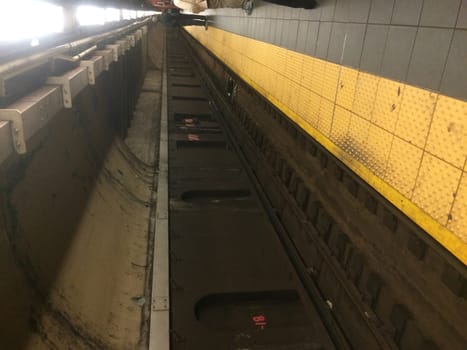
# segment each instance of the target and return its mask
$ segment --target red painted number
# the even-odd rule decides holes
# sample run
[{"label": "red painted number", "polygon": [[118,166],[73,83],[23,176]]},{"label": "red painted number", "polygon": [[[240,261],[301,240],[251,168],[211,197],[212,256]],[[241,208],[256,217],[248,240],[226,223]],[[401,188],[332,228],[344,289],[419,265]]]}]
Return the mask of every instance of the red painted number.
[{"label": "red painted number", "polygon": [[191,141],[199,141],[200,139],[198,135],[192,134],[188,134],[188,140]]},{"label": "red painted number", "polygon": [[258,316],[253,316],[252,319],[256,326],[260,327],[261,330],[265,330],[264,329],[267,324],[266,319],[264,315],[256,315]]}]

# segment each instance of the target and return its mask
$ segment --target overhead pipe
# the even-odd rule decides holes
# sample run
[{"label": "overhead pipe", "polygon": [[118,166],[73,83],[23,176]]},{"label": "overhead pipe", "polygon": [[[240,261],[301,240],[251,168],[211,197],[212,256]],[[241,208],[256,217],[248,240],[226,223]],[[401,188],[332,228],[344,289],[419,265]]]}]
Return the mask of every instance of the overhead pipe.
[{"label": "overhead pipe", "polygon": [[[123,34],[123,33],[142,26],[149,22],[152,19],[148,18],[142,21],[136,22],[108,32],[95,35],[64,44],[58,46],[30,56],[17,59],[0,65],[0,76],[10,72],[19,70],[46,62],[50,59],[68,52],[73,49],[79,48],[79,47],[91,44],[96,44],[104,40]],[[82,58],[85,55],[86,50],[81,53],[72,57],[74,58],[81,55]]]}]

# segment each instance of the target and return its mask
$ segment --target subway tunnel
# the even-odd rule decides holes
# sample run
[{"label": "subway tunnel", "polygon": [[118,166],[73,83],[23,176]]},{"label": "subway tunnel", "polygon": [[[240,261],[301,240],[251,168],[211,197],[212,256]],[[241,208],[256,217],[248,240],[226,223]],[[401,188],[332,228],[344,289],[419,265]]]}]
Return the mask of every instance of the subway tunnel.
[{"label": "subway tunnel", "polygon": [[[152,1],[53,1],[38,5],[33,1],[0,3],[0,349],[76,349],[291,350],[348,349],[459,350],[467,348],[467,60],[467,2],[463,0],[318,0],[312,10],[257,1],[249,15],[241,8],[210,8],[200,14],[208,17],[196,26],[168,26],[161,23],[161,13],[169,4]],[[15,21],[13,11],[22,8],[28,21]],[[45,17],[49,32],[39,32]],[[54,28],[55,15],[62,28]]]}]

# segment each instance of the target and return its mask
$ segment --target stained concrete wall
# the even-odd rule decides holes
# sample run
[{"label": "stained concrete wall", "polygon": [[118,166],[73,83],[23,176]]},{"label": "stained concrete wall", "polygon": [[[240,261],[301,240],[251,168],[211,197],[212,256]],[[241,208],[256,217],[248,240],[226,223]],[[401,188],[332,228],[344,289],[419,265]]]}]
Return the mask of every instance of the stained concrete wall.
[{"label": "stained concrete wall", "polygon": [[[133,58],[114,63],[110,71],[103,74],[94,86],[86,88],[75,100],[73,108],[61,111],[32,141],[32,151],[26,157],[10,159],[0,170],[0,349],[136,349],[146,344],[145,326],[147,310],[148,228],[152,205],[150,201],[154,178],[160,94],[160,71],[151,70],[146,73],[146,50],[139,47],[134,49]],[[161,54],[161,30],[151,27],[148,36],[148,67],[157,68],[160,63],[152,61]],[[143,92],[139,97],[133,120],[128,118],[132,104],[131,98],[135,98],[142,87]],[[126,140],[119,135],[127,135]]]}]

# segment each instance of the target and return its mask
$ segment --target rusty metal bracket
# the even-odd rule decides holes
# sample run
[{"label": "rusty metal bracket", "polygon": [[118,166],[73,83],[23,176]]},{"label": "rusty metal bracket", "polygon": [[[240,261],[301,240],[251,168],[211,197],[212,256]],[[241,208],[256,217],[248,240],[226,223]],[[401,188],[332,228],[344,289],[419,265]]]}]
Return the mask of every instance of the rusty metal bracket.
[{"label": "rusty metal bracket", "polygon": [[6,121],[10,122],[11,133],[14,149],[19,154],[25,154],[27,151],[27,140],[31,137],[49,121],[63,106],[62,100],[59,87],[45,86],[28,95],[4,109],[0,109],[0,121]]},{"label": "rusty metal bracket", "polygon": [[126,37],[129,42],[131,47],[135,47],[136,43],[136,38],[134,34],[129,34],[131,35],[127,35]]},{"label": "rusty metal bracket", "polygon": [[142,39],[143,31],[141,29],[137,29],[139,30],[136,30],[134,34],[136,39],[136,41],[140,41]]},{"label": "rusty metal bracket", "polygon": [[64,106],[67,108],[71,108],[73,98],[89,84],[88,71],[88,67],[78,67],[61,76],[49,77],[47,80],[47,84],[60,85],[62,88]]},{"label": "rusty metal bracket", "polygon": [[110,64],[114,61],[113,58],[113,51],[109,49],[105,49],[107,50],[99,50],[94,52],[96,55],[104,57],[103,58],[104,70],[107,71],[109,70]]},{"label": "rusty metal bracket", "polygon": [[121,45],[123,53],[124,53],[130,49],[130,42],[126,37],[116,41],[115,43]]},{"label": "rusty metal bracket", "polygon": [[12,141],[10,122],[4,121],[0,123],[0,164],[6,159],[13,153],[15,152]]},{"label": "rusty metal bracket", "polygon": [[113,61],[116,62],[118,62],[119,58],[122,54],[123,52],[122,48],[120,44],[114,44],[110,45],[106,45],[105,49],[112,50],[113,57]]},{"label": "rusty metal bracket", "polygon": [[96,80],[99,75],[104,71],[104,60],[102,56],[94,56],[87,60],[82,60],[80,63],[81,66],[89,68],[88,69],[88,76],[89,84],[91,85],[95,85]]},{"label": "rusty metal bracket", "polygon": [[25,154],[27,150],[25,138],[24,134],[23,119],[19,111],[13,110],[6,111],[3,109],[0,113],[0,121],[7,121],[11,122],[11,128],[13,144],[14,148],[18,154]]}]

